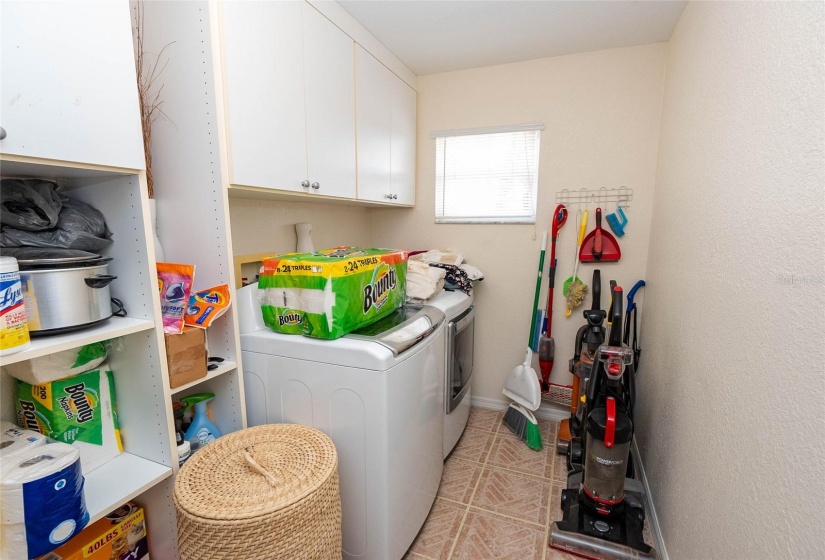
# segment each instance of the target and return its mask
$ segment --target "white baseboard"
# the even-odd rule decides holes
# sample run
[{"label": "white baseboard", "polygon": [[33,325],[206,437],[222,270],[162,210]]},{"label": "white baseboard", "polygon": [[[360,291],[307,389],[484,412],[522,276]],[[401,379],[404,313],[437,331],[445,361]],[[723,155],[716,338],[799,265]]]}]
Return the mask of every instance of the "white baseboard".
[{"label": "white baseboard", "polygon": [[655,547],[658,560],[669,560],[663,537],[659,523],[650,489],[635,437],[632,442],[631,451],[633,455],[638,476],[644,487],[645,495],[645,507],[647,520],[649,521],[651,529],[655,542]]},{"label": "white baseboard", "polygon": [[[658,560],[669,560],[648,482],[635,438],[634,437],[631,448],[640,480],[644,486],[645,496],[645,508],[655,542],[655,547]],[[536,417],[545,419],[560,420],[569,418],[569,409],[561,406],[543,402],[538,410],[534,413]],[[505,410],[509,405],[509,401],[503,401],[475,396],[471,396],[471,406],[495,410]]]},{"label": "white baseboard", "polygon": [[[534,413],[537,418],[556,420],[561,420],[569,418],[570,413],[568,408],[550,403],[542,402],[539,408]],[[502,401],[480,397],[473,395],[471,398],[471,406],[495,410],[505,410],[509,405],[510,401]]]}]

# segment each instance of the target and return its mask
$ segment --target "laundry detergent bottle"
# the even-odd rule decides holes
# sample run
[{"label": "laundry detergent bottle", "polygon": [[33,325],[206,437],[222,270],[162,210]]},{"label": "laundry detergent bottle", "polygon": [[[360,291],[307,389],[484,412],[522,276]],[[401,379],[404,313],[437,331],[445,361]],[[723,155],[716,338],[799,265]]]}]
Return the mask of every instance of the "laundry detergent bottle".
[{"label": "laundry detergent bottle", "polygon": [[186,407],[193,406],[195,413],[191,424],[184,435],[185,439],[190,442],[191,448],[191,452],[213,441],[222,435],[220,431],[210,419],[207,414],[207,403],[215,398],[214,393],[198,393],[181,398],[180,400]]}]

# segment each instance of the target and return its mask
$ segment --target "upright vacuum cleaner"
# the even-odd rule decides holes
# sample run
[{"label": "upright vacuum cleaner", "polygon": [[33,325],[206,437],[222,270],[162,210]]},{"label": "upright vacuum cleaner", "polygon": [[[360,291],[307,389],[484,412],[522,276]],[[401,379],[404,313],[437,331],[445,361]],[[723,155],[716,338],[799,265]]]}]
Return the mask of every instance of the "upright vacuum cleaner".
[{"label": "upright vacuum cleaner", "polygon": [[603,343],[606,336],[604,325],[607,312],[601,309],[601,286],[600,269],[594,270],[591,286],[592,300],[591,310],[584,310],[583,315],[587,322],[579,328],[576,335],[573,358],[569,361],[569,372],[574,375],[571,403],[571,414],[569,419],[563,422],[568,422],[568,431],[570,439],[557,438],[556,447],[557,453],[568,455],[568,470],[576,470],[575,464],[581,462],[580,447],[578,443],[581,436],[581,424],[583,416],[583,407],[581,403],[581,398],[586,389],[587,381],[590,377],[593,363],[599,348]]},{"label": "upright vacuum cleaner", "polygon": [[599,346],[586,389],[581,439],[582,473],[570,472],[567,489],[562,491],[563,520],[552,524],[549,546],[588,558],[627,560],[656,558],[655,550],[644,542],[643,531],[645,516],[643,496],[636,485],[626,486],[626,476],[633,433],[633,402],[635,397],[633,351],[622,342],[622,289],[618,286],[613,289],[610,313],[611,327],[607,344]]}]

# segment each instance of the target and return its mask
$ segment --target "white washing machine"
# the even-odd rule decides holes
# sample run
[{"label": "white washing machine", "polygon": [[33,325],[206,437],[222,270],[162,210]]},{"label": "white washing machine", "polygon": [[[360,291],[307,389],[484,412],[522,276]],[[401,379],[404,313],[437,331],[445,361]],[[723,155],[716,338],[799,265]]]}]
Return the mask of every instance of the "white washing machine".
[{"label": "white washing machine", "polygon": [[428,302],[428,304],[441,309],[447,316],[445,360],[445,389],[443,458],[446,458],[452,450],[466,427],[470,410],[472,373],[473,369],[474,337],[474,322],[475,310],[472,296],[459,291],[443,291]]},{"label": "white washing machine", "polygon": [[438,489],[443,467],[445,313],[430,306],[404,306],[390,316],[354,334],[330,341],[275,333],[264,326],[257,300],[257,284],[237,290],[248,424],[252,426],[268,423],[298,423],[316,427],[331,436],[339,456],[339,471],[342,505],[343,557],[350,560],[401,560],[427,517]]}]

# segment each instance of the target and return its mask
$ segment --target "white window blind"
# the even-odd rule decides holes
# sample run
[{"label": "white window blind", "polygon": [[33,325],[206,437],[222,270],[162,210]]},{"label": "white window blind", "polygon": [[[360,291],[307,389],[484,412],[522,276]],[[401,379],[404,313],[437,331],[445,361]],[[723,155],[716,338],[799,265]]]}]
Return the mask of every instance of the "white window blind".
[{"label": "white window blind", "polygon": [[536,213],[539,152],[541,124],[473,130],[440,132],[431,134],[436,140],[436,223],[535,223]]}]

